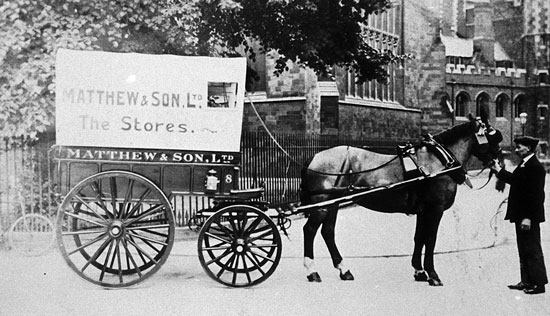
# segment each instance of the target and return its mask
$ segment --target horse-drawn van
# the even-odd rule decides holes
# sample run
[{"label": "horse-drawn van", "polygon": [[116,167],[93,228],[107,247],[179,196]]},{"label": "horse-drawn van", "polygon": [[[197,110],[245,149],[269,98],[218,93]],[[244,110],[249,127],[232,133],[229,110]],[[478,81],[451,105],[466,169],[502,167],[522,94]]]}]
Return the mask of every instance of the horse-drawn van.
[{"label": "horse-drawn van", "polygon": [[[499,154],[502,137],[483,122],[474,118],[415,145],[404,147],[395,155],[382,155],[363,149],[341,146],[319,153],[303,166],[301,194],[302,206],[268,215],[269,203],[262,200],[263,188],[240,190],[238,184],[246,63],[245,58],[217,58],[130,54],[60,50],[57,57],[56,72],[56,139],[55,156],[58,182],[64,196],[57,218],[57,243],[68,265],[81,277],[100,286],[119,287],[133,285],[154,274],[165,262],[173,246],[176,223],[183,226],[195,212],[203,220],[198,238],[198,257],[205,271],[215,280],[228,286],[241,287],[258,284],[271,276],[280,261],[282,249],[279,230],[289,215],[306,212],[310,214],[304,229],[305,257],[313,260],[313,240],[319,226],[337,268],[342,260],[334,241],[334,225],[338,208],[343,202],[353,202],[377,211],[417,214],[417,226],[412,263],[417,272],[416,278],[437,285],[441,283],[432,263],[437,229],[442,213],[452,205],[456,192],[456,185],[464,180],[464,165],[473,155],[488,164]],[[343,280],[352,278],[351,274],[343,274]],[[317,282],[320,278],[309,275],[309,279]],[[421,261],[423,248],[425,252],[424,266]]]}]

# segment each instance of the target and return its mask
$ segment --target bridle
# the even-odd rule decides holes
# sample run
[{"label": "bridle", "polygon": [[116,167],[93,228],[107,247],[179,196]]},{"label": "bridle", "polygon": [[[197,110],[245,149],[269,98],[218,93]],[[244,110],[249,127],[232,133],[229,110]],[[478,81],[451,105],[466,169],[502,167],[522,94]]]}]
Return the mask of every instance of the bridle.
[{"label": "bridle", "polygon": [[[473,177],[477,177],[494,164],[494,159],[502,159],[502,150],[499,145],[500,141],[502,141],[502,134],[497,130],[481,122],[479,128],[475,135],[476,142],[475,142],[472,155],[479,159],[483,164],[483,168]],[[492,169],[485,184],[475,190],[479,190],[485,187],[490,181],[493,175]]]}]

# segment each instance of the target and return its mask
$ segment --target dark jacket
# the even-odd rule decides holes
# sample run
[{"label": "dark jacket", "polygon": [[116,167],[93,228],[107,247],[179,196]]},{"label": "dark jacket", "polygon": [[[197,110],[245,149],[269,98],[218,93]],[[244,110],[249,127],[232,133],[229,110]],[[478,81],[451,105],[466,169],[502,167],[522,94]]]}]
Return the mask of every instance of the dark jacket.
[{"label": "dark jacket", "polygon": [[534,222],[545,222],[544,205],[545,194],[544,190],[546,171],[535,155],[533,156],[522,166],[518,165],[513,173],[502,169],[496,176],[510,185],[507,211],[505,219],[515,223],[527,218]]}]

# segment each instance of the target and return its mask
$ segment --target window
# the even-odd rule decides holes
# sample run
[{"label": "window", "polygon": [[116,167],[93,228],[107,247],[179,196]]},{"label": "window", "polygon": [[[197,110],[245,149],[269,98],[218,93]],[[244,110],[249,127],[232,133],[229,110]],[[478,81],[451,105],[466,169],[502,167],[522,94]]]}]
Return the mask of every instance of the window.
[{"label": "window", "polygon": [[526,108],[525,109],[526,99],[525,95],[521,94],[520,94],[516,96],[514,102],[514,118],[519,118],[520,116],[519,114],[523,112],[525,112]]},{"label": "window", "polygon": [[469,106],[470,98],[468,94],[464,92],[460,92],[456,97],[455,103],[456,115],[458,117],[466,117],[469,112]]},{"label": "window", "polygon": [[537,106],[538,115],[540,120],[545,120],[548,109],[548,105],[543,103],[543,101],[539,101],[539,103]]},{"label": "window", "polygon": [[[364,40],[372,47],[382,51],[389,50],[395,54],[399,54],[399,28],[398,18],[399,6],[395,6],[382,13],[369,15],[366,23],[363,27]],[[389,75],[387,83],[383,84],[375,80],[370,81],[362,84],[356,84],[356,77],[354,72],[349,70],[345,81],[346,87],[346,98],[353,100],[372,100],[384,102],[397,102],[396,82],[397,76],[397,64],[391,64],[387,66],[387,72]]]},{"label": "window", "polygon": [[541,72],[540,74],[539,72],[539,83],[540,85],[544,85],[549,84],[548,80],[549,80],[548,76],[549,77],[548,73]]},{"label": "window", "polygon": [[510,102],[509,97],[505,94],[501,94],[497,97],[496,102],[495,115],[497,118],[502,117],[504,117],[505,110],[509,104]]},{"label": "window", "polygon": [[236,108],[237,82],[208,82],[208,97],[207,106],[211,107]]},{"label": "window", "polygon": [[476,117],[484,118],[488,118],[490,113],[489,107],[490,99],[488,94],[486,93],[482,93],[480,94],[479,94],[476,100]]},{"label": "window", "polygon": [[473,58],[468,57],[452,56],[447,56],[446,59],[447,64],[460,65],[468,65],[471,63],[472,59]]},{"label": "window", "polygon": [[497,69],[498,67],[505,68],[513,68],[514,66],[513,62],[511,61],[504,60],[500,61],[495,61]]}]

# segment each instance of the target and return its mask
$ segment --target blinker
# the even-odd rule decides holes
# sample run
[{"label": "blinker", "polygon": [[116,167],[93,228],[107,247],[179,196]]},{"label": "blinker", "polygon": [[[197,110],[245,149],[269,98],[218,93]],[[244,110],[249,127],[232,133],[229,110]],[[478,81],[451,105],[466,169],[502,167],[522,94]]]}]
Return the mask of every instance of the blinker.
[{"label": "blinker", "polygon": [[485,134],[485,129],[482,127],[480,127],[477,133],[475,133],[476,138],[479,145],[487,144],[488,142],[488,140]]}]

